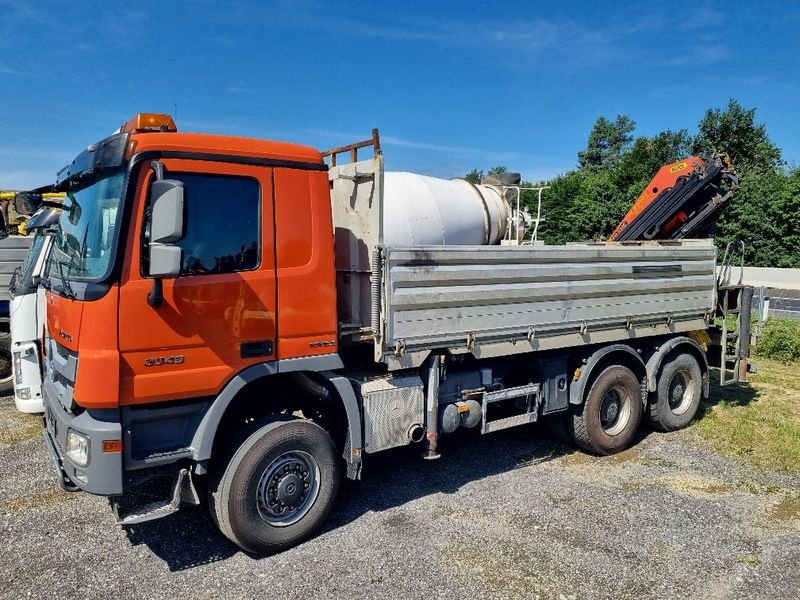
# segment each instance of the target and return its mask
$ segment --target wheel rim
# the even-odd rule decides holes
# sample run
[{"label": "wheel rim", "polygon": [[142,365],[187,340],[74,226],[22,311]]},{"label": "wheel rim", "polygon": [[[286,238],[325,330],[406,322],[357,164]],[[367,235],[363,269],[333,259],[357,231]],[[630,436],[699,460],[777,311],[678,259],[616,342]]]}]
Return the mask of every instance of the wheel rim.
[{"label": "wheel rim", "polygon": [[319,492],[320,470],[317,461],[310,454],[300,451],[282,453],[265,469],[260,478],[257,490],[257,509],[263,521],[274,526],[287,526],[297,522],[307,514],[315,502]]},{"label": "wheel rim", "polygon": [[629,396],[623,388],[616,386],[608,390],[604,396],[600,405],[600,423],[603,430],[607,435],[612,436],[617,435],[625,429],[630,419],[631,411],[631,400]]},{"label": "wheel rim", "polygon": [[694,399],[694,390],[691,384],[691,376],[687,371],[679,370],[674,374],[669,383],[668,392],[669,405],[672,412],[677,415],[682,415],[689,409]]}]

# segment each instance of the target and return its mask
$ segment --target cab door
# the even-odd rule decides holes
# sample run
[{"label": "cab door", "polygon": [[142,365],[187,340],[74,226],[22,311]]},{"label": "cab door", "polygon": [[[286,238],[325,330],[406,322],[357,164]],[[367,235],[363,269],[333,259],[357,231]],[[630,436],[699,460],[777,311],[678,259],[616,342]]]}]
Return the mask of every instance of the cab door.
[{"label": "cab door", "polygon": [[154,280],[148,275],[149,187],[155,176],[151,168],[143,167],[138,177],[133,213],[132,234],[128,240],[120,291],[119,343],[120,347],[120,403],[125,405],[214,395],[239,371],[251,364],[274,360],[277,354],[273,179],[272,169],[268,167],[178,159],[164,159],[165,178],[184,182],[184,238],[176,244],[182,248],[181,274],[175,279],[163,279],[163,303],[155,308],[148,303]]}]

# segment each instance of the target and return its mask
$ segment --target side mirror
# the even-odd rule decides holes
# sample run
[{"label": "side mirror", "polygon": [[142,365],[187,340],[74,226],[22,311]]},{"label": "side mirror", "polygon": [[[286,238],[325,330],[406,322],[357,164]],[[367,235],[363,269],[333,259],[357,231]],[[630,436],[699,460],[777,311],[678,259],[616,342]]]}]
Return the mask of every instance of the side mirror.
[{"label": "side mirror", "polygon": [[43,205],[43,199],[40,193],[33,192],[18,192],[14,198],[14,207],[16,212],[21,215],[28,216],[36,212]]},{"label": "side mirror", "polygon": [[173,243],[183,238],[184,198],[184,185],[182,181],[162,179],[153,182],[151,186],[152,212],[151,221],[151,243]]},{"label": "side mirror", "polygon": [[155,278],[173,278],[179,276],[181,265],[182,249],[172,244],[183,239],[184,217],[184,191],[183,182],[163,179],[152,182],[151,193],[152,204],[149,251],[150,275]]}]

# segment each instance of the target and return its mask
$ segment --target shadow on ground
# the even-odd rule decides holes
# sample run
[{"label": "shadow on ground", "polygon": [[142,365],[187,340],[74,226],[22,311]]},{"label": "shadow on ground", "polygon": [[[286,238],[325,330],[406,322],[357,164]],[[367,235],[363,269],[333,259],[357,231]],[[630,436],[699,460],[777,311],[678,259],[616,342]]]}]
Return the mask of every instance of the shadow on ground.
[{"label": "shadow on ground", "polygon": [[[482,437],[477,430],[463,431],[440,439],[441,459],[431,462],[421,459],[422,445],[416,445],[365,456],[363,480],[355,482],[344,479],[336,507],[322,529],[322,534],[344,526],[369,512],[379,512],[401,506],[418,498],[438,493],[453,494],[466,484],[519,468],[552,460],[577,451],[572,447],[555,439],[544,425],[534,424]],[[125,530],[132,544],[145,544],[155,554],[165,561],[171,570],[177,571],[226,559],[240,552],[239,548],[227,540],[216,528],[204,503],[201,507],[187,508],[166,519],[142,524]],[[699,419],[716,403],[723,402],[743,407],[758,398],[758,390],[745,386],[719,386],[719,371],[711,371],[711,398],[702,402],[698,415]],[[632,445],[637,445],[652,432],[646,425],[641,427]]]},{"label": "shadow on ground", "polygon": [[[365,457],[363,481],[344,480],[336,506],[323,528],[322,533],[334,530],[356,520],[365,513],[390,509],[427,495],[438,493],[452,494],[468,483],[518,468],[549,461],[574,452],[572,448],[550,437],[544,426],[535,424],[482,437],[477,431],[463,431],[443,439],[441,446],[442,458],[436,461],[424,461],[421,457],[422,445],[415,445]],[[170,570],[179,571],[226,559],[240,552],[239,548],[230,542],[217,530],[204,503],[201,507],[186,508],[165,519],[145,523],[125,529],[132,545],[144,544],[167,564]]]}]

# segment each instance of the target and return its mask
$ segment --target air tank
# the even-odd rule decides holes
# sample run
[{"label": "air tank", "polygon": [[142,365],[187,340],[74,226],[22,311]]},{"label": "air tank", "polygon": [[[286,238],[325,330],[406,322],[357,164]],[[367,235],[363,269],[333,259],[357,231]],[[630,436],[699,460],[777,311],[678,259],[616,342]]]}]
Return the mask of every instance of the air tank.
[{"label": "air tank", "polygon": [[384,243],[388,246],[421,245],[491,245],[500,243],[506,232],[511,214],[511,208],[498,187],[484,185],[474,185],[464,180],[447,180],[406,172],[384,172]]}]

